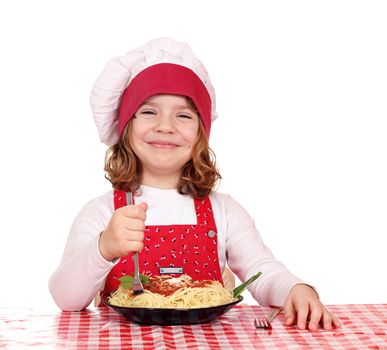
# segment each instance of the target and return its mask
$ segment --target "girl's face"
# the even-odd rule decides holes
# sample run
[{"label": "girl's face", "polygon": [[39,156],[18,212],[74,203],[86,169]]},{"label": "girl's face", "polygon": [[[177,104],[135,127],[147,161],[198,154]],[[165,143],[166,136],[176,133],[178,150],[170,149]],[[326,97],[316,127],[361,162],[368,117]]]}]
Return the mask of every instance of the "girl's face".
[{"label": "girl's face", "polygon": [[130,138],[132,149],[140,160],[142,165],[143,184],[153,185],[152,180],[162,181],[164,180],[171,181],[177,184],[184,164],[192,158],[193,148],[196,142],[199,128],[199,118],[198,114],[193,107],[185,97],[176,95],[154,95],[145,101],[136,112],[133,122],[132,134]]}]

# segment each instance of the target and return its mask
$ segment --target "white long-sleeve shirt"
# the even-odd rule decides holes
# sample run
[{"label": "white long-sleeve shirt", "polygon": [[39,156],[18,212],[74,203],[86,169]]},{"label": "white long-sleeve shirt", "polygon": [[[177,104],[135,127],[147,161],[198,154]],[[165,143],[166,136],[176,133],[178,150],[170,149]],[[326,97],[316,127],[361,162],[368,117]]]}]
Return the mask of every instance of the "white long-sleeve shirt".
[{"label": "white long-sleeve shirt", "polygon": [[[262,274],[248,289],[259,304],[282,306],[291,288],[298,283],[303,283],[300,279],[288,271],[282,263],[275,259],[270,250],[265,246],[252,218],[248,214],[242,206],[229,196],[215,191],[210,197],[217,229],[218,245],[218,254],[222,272],[227,264],[242,282],[261,270]],[[99,291],[103,289],[106,277],[116,262],[109,262],[102,257],[98,248],[100,233],[105,230],[114,211],[113,191],[109,191],[103,195],[87,203],[80,211],[73,223],[60,264],[49,280],[49,289],[56,303],[61,309],[70,311],[83,309],[87,307]],[[189,196],[181,195],[175,190],[167,190],[141,186],[141,195],[135,198],[136,204],[143,202],[148,203],[147,217],[144,225],[163,225],[196,224],[196,215],[193,199]]]}]

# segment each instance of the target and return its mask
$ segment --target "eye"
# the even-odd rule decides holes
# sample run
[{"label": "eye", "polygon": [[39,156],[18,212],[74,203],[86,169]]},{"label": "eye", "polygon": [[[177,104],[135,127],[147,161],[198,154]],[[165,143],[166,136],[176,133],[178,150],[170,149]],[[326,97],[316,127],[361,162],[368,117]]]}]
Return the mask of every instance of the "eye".
[{"label": "eye", "polygon": [[157,115],[157,112],[153,110],[149,109],[145,109],[143,110],[139,110],[136,114],[136,116],[147,118],[153,117]]},{"label": "eye", "polygon": [[191,115],[183,113],[177,115],[178,118],[187,119],[193,119],[193,117]]},{"label": "eye", "polygon": [[151,110],[144,110],[143,112],[142,110],[140,114],[155,114],[157,113]]}]

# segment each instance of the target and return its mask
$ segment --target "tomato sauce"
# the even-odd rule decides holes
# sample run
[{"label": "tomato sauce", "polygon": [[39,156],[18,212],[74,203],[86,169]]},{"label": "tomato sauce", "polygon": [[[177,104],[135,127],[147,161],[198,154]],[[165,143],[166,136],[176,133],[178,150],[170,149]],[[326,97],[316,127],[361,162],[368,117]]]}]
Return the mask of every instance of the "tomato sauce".
[{"label": "tomato sauce", "polygon": [[148,290],[153,293],[157,293],[164,296],[168,296],[172,294],[179,289],[184,287],[195,288],[202,288],[212,283],[212,280],[200,280],[196,281],[190,280],[183,280],[185,281],[180,280],[176,283],[171,283],[167,281],[173,277],[162,276],[150,277],[150,284],[144,286],[144,288]]}]

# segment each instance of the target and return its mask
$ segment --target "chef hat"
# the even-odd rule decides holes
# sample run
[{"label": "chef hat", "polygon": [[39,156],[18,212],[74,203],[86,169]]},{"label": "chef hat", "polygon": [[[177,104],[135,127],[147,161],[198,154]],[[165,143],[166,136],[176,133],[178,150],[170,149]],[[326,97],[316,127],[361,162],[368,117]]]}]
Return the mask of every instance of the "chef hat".
[{"label": "chef hat", "polygon": [[211,123],[217,116],[216,109],[215,92],[206,70],[201,61],[197,59],[187,44],[176,41],[170,38],[159,38],[150,41],[144,45],[121,56],[115,57],[109,60],[103,71],[93,86],[90,98],[90,102],[101,141],[109,146],[116,144],[128,121],[147,98],[156,94],[173,94],[186,96],[192,99],[198,111],[208,137],[210,133]]}]

